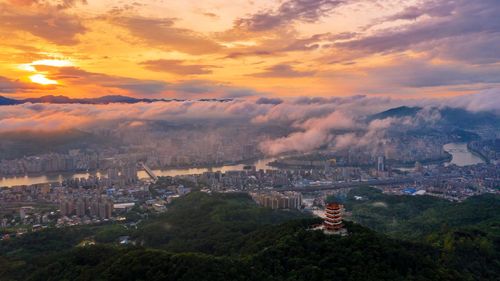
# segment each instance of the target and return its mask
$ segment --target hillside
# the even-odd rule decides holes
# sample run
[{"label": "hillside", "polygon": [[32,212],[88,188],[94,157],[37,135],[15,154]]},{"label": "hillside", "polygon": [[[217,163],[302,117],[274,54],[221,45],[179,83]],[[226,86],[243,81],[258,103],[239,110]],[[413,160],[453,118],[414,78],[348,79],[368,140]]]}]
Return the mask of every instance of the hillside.
[{"label": "hillside", "polygon": [[[491,126],[491,127],[498,128],[500,120],[500,116],[491,112],[473,112],[462,108],[446,107],[439,108],[436,107],[428,109],[435,111],[435,113],[439,113],[439,118],[435,125],[452,130],[459,129],[472,129],[480,127]],[[424,112],[422,107],[414,107],[402,106],[400,107],[392,108],[385,111],[374,114],[367,117],[368,122],[378,119],[392,118],[415,117],[420,113],[425,114],[429,114]]]},{"label": "hillside", "polygon": [[[198,192],[178,199],[171,204],[165,214],[147,219],[136,228],[127,229],[120,225],[107,225],[45,231],[30,234],[0,244],[0,280],[339,280],[498,280],[500,273],[497,266],[500,262],[500,242],[481,232],[462,231],[449,232],[441,236],[438,229],[434,234],[445,239],[445,243],[440,245],[438,241],[420,242],[403,241],[385,236],[354,223],[346,222],[349,236],[324,235],[322,231],[313,231],[308,228],[322,220],[305,217],[300,212],[276,211],[257,207],[246,194],[216,194],[210,195]],[[117,242],[118,236],[128,234],[137,246],[120,246]],[[80,246],[83,240],[96,242],[95,246]],[[423,202],[424,207],[442,202]]]},{"label": "hillside", "polygon": [[[247,254],[227,255],[219,257],[198,253],[172,253],[168,251],[134,247],[96,246],[77,248],[44,260],[39,260],[33,271],[27,275],[26,280],[399,280],[455,280],[464,280],[456,270],[446,268],[440,263],[434,261],[439,258],[439,252],[431,247],[389,239],[356,225],[348,224],[350,235],[346,237],[324,235],[321,231],[309,231],[305,228],[315,220],[304,220],[271,227],[265,230],[261,230],[250,235],[240,247],[244,248],[255,244],[260,247],[250,247]],[[13,263],[9,268],[18,270],[21,265]]]},{"label": "hillside", "polygon": [[[422,239],[426,236],[442,229],[475,228],[493,235],[500,236],[500,196],[489,194],[472,197],[460,203],[455,203],[429,196],[398,196],[386,195],[377,189],[366,187],[361,187],[350,191],[345,199],[340,199],[345,202],[346,209],[352,213],[351,220],[396,238],[409,239]],[[361,196],[364,200],[356,200],[354,196]]]},{"label": "hillside", "polygon": [[90,133],[75,129],[67,130],[43,131],[22,131],[4,132],[0,133],[0,159],[9,159],[46,153],[56,152],[65,153],[70,149],[75,149],[90,148],[98,146],[109,146],[119,143],[118,139],[107,137],[106,138]]}]

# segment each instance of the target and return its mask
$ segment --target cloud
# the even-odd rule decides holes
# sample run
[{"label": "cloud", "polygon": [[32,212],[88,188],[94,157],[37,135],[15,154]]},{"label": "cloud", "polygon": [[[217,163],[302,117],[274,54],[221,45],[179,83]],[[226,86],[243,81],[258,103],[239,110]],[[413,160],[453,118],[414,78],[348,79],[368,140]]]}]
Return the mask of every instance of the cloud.
[{"label": "cloud", "polygon": [[184,81],[180,81],[169,85],[168,90],[174,92],[178,97],[183,98],[208,98],[212,97],[223,98],[240,98],[260,95],[264,94],[252,89],[248,88],[237,87],[222,83],[218,83],[213,81],[207,80],[188,80]]},{"label": "cloud", "polygon": [[204,16],[214,19],[218,19],[220,17],[216,14],[211,12],[206,12],[202,13]]},{"label": "cloud", "polygon": [[338,111],[335,111],[325,116],[309,119],[301,124],[295,124],[295,127],[299,128],[303,131],[294,132],[287,136],[276,139],[264,141],[260,146],[260,149],[269,155],[278,155],[287,152],[307,152],[318,148],[330,142],[334,139],[334,135],[330,131],[335,129],[339,130],[350,129],[354,129],[359,126],[351,117]]},{"label": "cloud", "polygon": [[500,100],[500,88],[491,88],[493,89],[484,90],[479,93],[467,95],[464,95],[452,98],[447,104],[453,107],[463,108],[470,111],[476,112],[485,111],[489,111],[494,112],[500,115],[500,102],[497,101]]},{"label": "cloud", "polygon": [[131,34],[149,44],[156,47],[173,51],[177,51],[189,54],[196,55],[215,53],[224,48],[213,40],[202,34],[188,29],[175,27],[175,19],[169,18],[163,18],[125,17],[111,17],[109,20],[113,23],[123,27],[129,30]]},{"label": "cloud", "polygon": [[2,107],[0,114],[0,132],[19,130],[55,130],[77,128],[85,130],[113,122],[121,122],[166,120],[170,121],[195,119],[200,120],[211,120],[224,119],[237,120],[243,118],[248,119],[264,110],[264,106],[259,106],[252,102],[244,101],[230,101],[226,102],[214,101],[172,101],[168,102],[125,104],[91,105],[87,104],[25,104]]},{"label": "cloud", "polygon": [[256,32],[266,31],[287,25],[297,21],[304,22],[315,22],[320,18],[328,14],[333,10],[348,1],[322,0],[286,0],[274,11],[263,11],[244,18],[240,18],[235,21],[235,28]]},{"label": "cloud", "polygon": [[15,93],[21,90],[32,89],[36,88],[35,87],[31,85],[15,80],[12,80],[8,78],[0,76],[0,93],[8,94],[9,93]]},{"label": "cloud", "polygon": [[277,34],[276,38],[261,41],[257,46],[253,46],[241,48],[238,48],[238,51],[232,51],[224,58],[235,59],[243,57],[260,56],[274,56],[283,55],[290,52],[307,51],[312,51],[320,48],[324,41],[332,40],[335,37],[328,33],[318,34],[303,38],[295,38],[295,35],[287,32]]},{"label": "cloud", "polygon": [[64,9],[72,7],[76,5],[77,4],[87,4],[87,0],[61,0],[57,1],[57,0],[53,1],[35,0],[9,0],[7,1],[10,5],[17,6],[31,6],[36,5],[41,8],[43,8],[49,6],[54,6],[60,9]]},{"label": "cloud", "polygon": [[[140,126],[152,121],[187,122],[194,120],[206,122],[217,120],[224,121],[240,121],[242,125],[256,128],[272,128],[272,133],[265,129],[261,130],[262,134],[254,137],[259,138],[267,136],[260,144],[261,151],[269,155],[276,155],[289,152],[309,152],[319,148],[344,149],[349,148],[376,147],[378,143],[385,142],[389,130],[402,130],[432,123],[442,118],[434,108],[448,106],[462,108],[473,111],[493,111],[500,115],[500,107],[494,102],[499,97],[500,91],[496,89],[465,96],[438,100],[400,100],[359,96],[346,98],[312,99],[308,102],[283,99],[280,103],[262,99],[240,99],[223,101],[209,100],[173,101],[165,102],[126,104],[25,104],[2,107],[0,111],[0,132],[20,130],[55,130],[75,128],[86,130],[110,127],[116,128],[122,124],[129,126]],[[424,108],[418,115],[409,117],[377,119],[370,122],[366,122],[366,116],[378,112],[401,105],[420,106]]]},{"label": "cloud", "polygon": [[165,72],[172,73],[180,75],[195,75],[208,74],[212,73],[211,67],[212,68],[216,67],[211,65],[193,64],[184,64],[184,62],[180,60],[169,60],[161,59],[159,60],[152,60],[146,61],[141,63],[145,68],[154,71]]},{"label": "cloud", "polygon": [[70,15],[52,6],[46,6],[42,8],[17,8],[0,3],[0,20],[2,23],[2,29],[7,29],[10,31],[22,31],[30,33],[35,36],[39,37],[56,44],[65,45],[73,45],[79,42],[77,35],[86,33],[87,29],[76,15]]},{"label": "cloud", "polygon": [[255,102],[258,104],[269,104],[276,105],[280,104],[284,102],[282,99],[278,98],[261,97]]},{"label": "cloud", "polygon": [[198,79],[167,82],[160,80],[138,79],[134,78],[110,75],[101,73],[90,72],[77,67],[57,67],[37,65],[36,69],[45,73],[48,79],[64,82],[54,86],[62,87],[86,86],[95,89],[99,88],[125,90],[128,94],[136,96],[150,96],[186,99],[213,98],[240,98],[254,96],[260,96],[266,94],[250,88],[234,86],[230,84],[207,80]]},{"label": "cloud", "polygon": [[48,77],[53,80],[60,81],[64,81],[72,85],[95,85],[103,87],[123,89],[129,91],[133,94],[152,95],[159,94],[167,90],[168,83],[162,81],[152,80],[144,80],[125,77],[115,76],[99,73],[89,72],[80,68],[74,67],[60,67],[40,66],[36,66],[37,70],[47,71],[49,72]]},{"label": "cloud", "polygon": [[500,83],[500,67],[496,66],[487,66],[463,65],[456,63],[434,63],[421,59],[413,59],[401,57],[386,66],[378,67],[367,70],[368,77],[377,80],[382,87],[386,87],[391,85],[397,87],[401,86],[406,87],[432,87],[454,85],[465,85],[483,83]]},{"label": "cloud", "polygon": [[277,78],[285,78],[302,77],[306,77],[314,75],[314,71],[301,71],[295,70],[292,66],[285,64],[279,64],[266,68],[264,72],[256,73],[252,74],[251,76],[257,77],[270,78],[270,77]]},{"label": "cloud", "polygon": [[500,3],[495,0],[480,0],[476,1],[458,0],[435,1],[435,0],[421,2],[389,17],[380,19],[373,25],[385,24],[403,20],[409,23],[377,31],[373,34],[347,41],[334,44],[334,46],[343,50],[355,50],[362,51],[366,54],[380,53],[385,54],[412,50],[436,55],[455,60],[478,63],[488,63],[497,62],[500,58],[500,51],[489,44],[500,42],[500,21],[497,20],[500,13]]}]

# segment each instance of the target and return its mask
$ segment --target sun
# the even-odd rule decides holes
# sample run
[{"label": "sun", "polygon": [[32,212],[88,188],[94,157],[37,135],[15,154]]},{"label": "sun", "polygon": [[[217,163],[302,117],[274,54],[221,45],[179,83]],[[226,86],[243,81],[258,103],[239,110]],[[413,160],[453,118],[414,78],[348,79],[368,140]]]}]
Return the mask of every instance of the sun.
[{"label": "sun", "polygon": [[48,78],[43,74],[35,74],[31,76],[29,76],[29,79],[34,83],[35,83],[43,85],[51,85],[58,84],[58,82],[54,80],[52,80]]},{"label": "sun", "polygon": [[17,66],[20,70],[37,73],[29,76],[30,81],[37,84],[46,85],[52,85],[59,84],[58,81],[50,79],[46,77],[46,72],[37,70],[36,66],[41,66],[64,67],[69,67],[74,65],[70,60],[48,59],[38,60],[31,63],[23,64]]}]

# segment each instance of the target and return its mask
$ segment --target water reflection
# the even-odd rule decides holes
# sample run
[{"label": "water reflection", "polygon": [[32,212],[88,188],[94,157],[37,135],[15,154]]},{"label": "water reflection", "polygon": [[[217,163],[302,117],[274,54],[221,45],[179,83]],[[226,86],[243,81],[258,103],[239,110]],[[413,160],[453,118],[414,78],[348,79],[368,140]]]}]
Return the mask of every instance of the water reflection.
[{"label": "water reflection", "polygon": [[458,166],[466,166],[473,165],[481,163],[484,163],[484,160],[470,151],[467,147],[467,143],[449,143],[445,145],[444,144],[443,149],[452,155],[452,160],[448,164],[454,164]]},{"label": "water reflection", "polygon": [[[83,178],[88,178],[91,176],[102,176],[99,172],[95,173],[67,173],[43,175],[33,175],[6,177],[0,178],[0,187],[8,187],[22,185],[30,185],[44,183],[61,182],[66,179]],[[243,170],[245,164],[240,164],[236,165],[226,165],[208,168],[187,168],[179,169],[157,170],[152,171],[158,176],[171,176],[195,174],[200,174],[209,171],[218,171],[225,172],[235,170]],[[267,159],[261,159],[250,164],[256,166],[257,170],[262,169],[275,169],[267,165],[276,159],[274,158],[269,158]],[[138,172],[138,178],[148,178],[147,174],[142,170]]]}]

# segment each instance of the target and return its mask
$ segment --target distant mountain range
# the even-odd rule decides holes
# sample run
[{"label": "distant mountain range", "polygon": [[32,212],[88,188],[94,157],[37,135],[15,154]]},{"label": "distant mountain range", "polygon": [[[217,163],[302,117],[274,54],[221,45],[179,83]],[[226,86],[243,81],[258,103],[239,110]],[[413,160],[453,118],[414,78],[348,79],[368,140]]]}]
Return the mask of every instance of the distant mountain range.
[{"label": "distant mountain range", "polygon": [[[461,108],[444,107],[442,108],[436,108],[442,118],[436,120],[436,124],[440,125],[456,127],[469,128],[481,126],[487,126],[500,127],[500,116],[492,112],[474,112]],[[371,121],[377,119],[383,119],[391,117],[393,118],[412,117],[416,116],[424,108],[418,107],[412,107],[403,106],[394,108],[369,116],[366,120]]]},{"label": "distant mountain range", "polygon": [[[2,96],[0,96],[0,106],[11,105],[15,105],[27,103],[39,103],[62,104],[101,104],[124,103],[130,104],[142,102],[150,103],[157,102],[186,101],[181,99],[159,99],[137,98],[130,97],[126,96],[116,95],[111,95],[95,98],[72,98],[64,96],[46,95],[48,96],[44,96],[36,98],[18,99],[13,99]],[[196,101],[206,101],[227,102],[233,99],[199,99]]]}]

